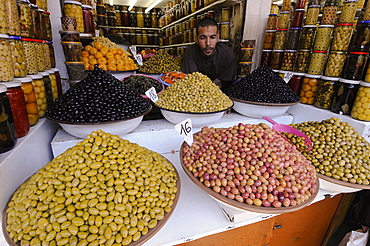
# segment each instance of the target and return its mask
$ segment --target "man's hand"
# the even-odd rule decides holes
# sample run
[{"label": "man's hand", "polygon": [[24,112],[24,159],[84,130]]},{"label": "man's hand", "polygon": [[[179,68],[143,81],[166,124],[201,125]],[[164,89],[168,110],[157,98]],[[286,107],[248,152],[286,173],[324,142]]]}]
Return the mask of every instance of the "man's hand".
[{"label": "man's hand", "polygon": [[221,90],[222,85],[222,81],[216,78],[217,79],[214,79],[213,83],[215,83]]}]

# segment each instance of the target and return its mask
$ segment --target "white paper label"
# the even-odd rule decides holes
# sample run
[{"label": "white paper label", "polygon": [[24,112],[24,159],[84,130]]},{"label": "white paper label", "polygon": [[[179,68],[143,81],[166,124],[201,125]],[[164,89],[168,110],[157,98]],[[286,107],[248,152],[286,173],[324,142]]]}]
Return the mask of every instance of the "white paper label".
[{"label": "white paper label", "polygon": [[137,54],[135,57],[135,58],[138,63],[138,64],[142,66],[143,65],[143,61],[142,56],[141,54]]},{"label": "white paper label", "polygon": [[150,89],[145,92],[145,94],[149,99],[155,103],[158,99],[158,97],[156,91],[154,87],[151,87]]},{"label": "white paper label", "polygon": [[293,75],[293,73],[291,72],[287,72],[286,74],[285,72],[284,80],[287,84],[288,83],[292,77]]},{"label": "white paper label", "polygon": [[192,145],[193,141],[192,124],[191,119],[189,118],[176,125],[175,126],[176,131],[178,132],[180,136],[182,136],[185,142],[190,146]]},{"label": "white paper label", "polygon": [[130,46],[129,48],[134,57],[136,57],[137,51],[137,50],[136,46]]}]

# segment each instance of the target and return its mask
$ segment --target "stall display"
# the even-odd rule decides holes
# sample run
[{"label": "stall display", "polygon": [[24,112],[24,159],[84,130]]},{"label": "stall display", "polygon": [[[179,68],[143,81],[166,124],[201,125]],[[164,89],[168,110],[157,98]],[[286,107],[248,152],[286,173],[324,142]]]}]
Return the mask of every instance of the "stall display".
[{"label": "stall display", "polygon": [[159,74],[172,71],[181,71],[181,65],[177,59],[169,55],[165,50],[161,49],[156,54],[146,61],[144,61],[143,65],[138,68],[139,72],[142,73],[155,73]]},{"label": "stall display", "polygon": [[0,132],[1,137],[0,144],[0,153],[3,153],[8,151],[14,148],[18,140],[11,109],[9,99],[7,95],[6,96],[7,87],[4,85],[0,85],[0,103],[1,109],[0,116],[0,127],[1,125]]}]

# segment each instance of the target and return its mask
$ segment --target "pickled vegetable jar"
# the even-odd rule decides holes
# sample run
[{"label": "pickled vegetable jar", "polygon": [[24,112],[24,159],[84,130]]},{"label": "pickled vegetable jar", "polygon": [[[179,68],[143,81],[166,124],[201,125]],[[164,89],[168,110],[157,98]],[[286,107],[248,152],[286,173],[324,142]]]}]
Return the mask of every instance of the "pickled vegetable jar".
[{"label": "pickled vegetable jar", "polygon": [[30,126],[36,125],[39,119],[39,117],[36,99],[36,94],[34,88],[32,84],[32,79],[29,75],[24,77],[16,79],[18,80],[22,83],[21,87],[23,91],[24,95],[24,99],[26,107],[28,118],[28,119]]},{"label": "pickled vegetable jar", "polygon": [[0,85],[0,153],[3,153],[12,149],[13,149],[17,142],[17,135],[15,127],[12,113],[8,96],[6,95],[7,87],[4,85]]},{"label": "pickled vegetable jar", "polygon": [[47,70],[51,69],[52,62],[51,59],[50,51],[48,43],[48,41],[44,40],[42,43],[43,52],[45,64],[45,70]]},{"label": "pickled vegetable jar", "polygon": [[295,9],[292,21],[291,22],[291,27],[302,27],[303,22],[305,14],[305,9]]},{"label": "pickled vegetable jar", "polygon": [[292,77],[288,83],[289,86],[299,97],[301,89],[305,74],[306,73],[298,73],[294,72]]},{"label": "pickled vegetable jar", "polygon": [[278,19],[278,23],[277,28],[280,29],[287,29],[289,27],[290,19],[290,12],[288,11],[284,11],[286,12],[281,12]]},{"label": "pickled vegetable jar", "polygon": [[[279,14],[279,13],[280,9],[279,11],[279,6],[276,4],[271,4],[270,10],[270,14]],[[229,9],[227,8],[223,8],[222,10],[226,9],[227,10]]]},{"label": "pickled vegetable jar", "polygon": [[28,0],[19,0],[18,2],[17,0],[18,6],[19,15],[20,31],[20,36],[25,37],[33,38],[33,32],[32,21],[31,8],[29,4]]},{"label": "pickled vegetable jar", "polygon": [[53,95],[51,83],[49,75],[50,75],[49,72],[45,71],[44,72],[40,72],[40,73],[43,77],[42,78],[44,83],[46,99],[47,103],[47,108],[48,108],[52,105],[53,101]]},{"label": "pickled vegetable jar", "polygon": [[271,68],[274,69],[279,70],[281,67],[283,60],[284,54],[284,50],[274,50],[272,51]]},{"label": "pickled vegetable jar", "polygon": [[36,95],[36,100],[38,112],[40,118],[44,117],[45,113],[47,109],[47,104],[46,93],[44,84],[43,80],[43,76],[39,73],[38,74],[30,75],[29,75],[32,79],[32,84],[34,88]]},{"label": "pickled vegetable jar", "polygon": [[279,29],[276,31],[275,38],[273,48],[273,50],[281,50],[285,48],[285,44],[287,36],[287,33],[288,29]]},{"label": "pickled vegetable jar", "polygon": [[261,57],[261,67],[264,63],[265,64],[269,66],[271,66],[272,56],[272,50],[263,50]]},{"label": "pickled vegetable jar", "polygon": [[26,62],[26,69],[29,75],[30,74],[37,74],[38,72],[38,58],[36,52],[36,42],[34,42],[34,39],[22,38],[23,45]]},{"label": "pickled vegetable jar", "polygon": [[351,111],[351,117],[352,117],[359,120],[366,121],[370,121],[370,83],[362,82],[360,82],[360,86],[358,91],[356,97],[354,104]]},{"label": "pickled vegetable jar", "polygon": [[270,30],[275,30],[277,29],[277,25],[278,17],[276,14],[270,14],[268,17],[267,24],[267,28],[265,29]]},{"label": "pickled vegetable jar", "polygon": [[59,71],[59,69],[57,68],[51,68],[53,69],[50,69],[54,71],[55,79],[56,77],[57,87],[58,93],[58,97],[62,96],[63,93],[61,81],[61,77]]},{"label": "pickled vegetable jar", "polygon": [[282,7],[281,6],[281,11],[290,11],[291,9],[291,2],[293,1],[289,0],[283,0]]},{"label": "pickled vegetable jar", "polygon": [[221,23],[220,34],[220,38],[226,40],[228,40],[230,38],[229,33],[230,29],[229,26],[230,28],[230,23],[228,22],[223,22]]},{"label": "pickled vegetable jar", "polygon": [[20,34],[19,14],[18,13],[18,6],[16,1],[6,0],[5,2],[5,6],[6,12],[5,16],[7,24],[7,29],[6,33],[10,35],[14,35],[19,36]]},{"label": "pickled vegetable jar", "polygon": [[144,27],[144,16],[142,11],[138,11],[136,15],[137,20],[136,24],[137,22],[137,27]]},{"label": "pickled vegetable jar", "polygon": [[19,77],[23,77],[27,75],[26,64],[26,59],[24,53],[23,44],[21,40],[21,37],[15,36],[9,36],[9,41],[11,48],[12,54],[12,58],[14,69],[14,77],[18,78]]},{"label": "pickled vegetable jar", "polygon": [[54,70],[50,70],[52,69],[44,71],[48,73],[49,73],[49,77],[51,88],[52,96],[54,102],[58,97],[58,90],[57,81]]},{"label": "pickled vegetable jar", "polygon": [[7,29],[7,25],[6,18],[5,4],[6,0],[0,0],[0,33],[4,33],[5,34]]},{"label": "pickled vegetable jar", "polygon": [[311,106],[314,102],[314,101],[316,94],[319,81],[321,76],[320,75],[316,75],[306,74],[304,79],[303,80],[303,81],[300,93],[300,102],[306,104],[310,104]]},{"label": "pickled vegetable jar", "polygon": [[327,57],[327,51],[312,51],[312,52],[308,69],[308,74],[319,75],[321,75],[322,74],[325,67],[325,65]]},{"label": "pickled vegetable jar", "polygon": [[368,21],[362,21],[358,23],[356,31],[353,36],[351,43],[350,51],[355,52],[369,52],[370,50],[370,34],[369,36],[370,30],[370,20]]},{"label": "pickled vegetable jar", "polygon": [[95,32],[95,27],[94,23],[93,10],[92,6],[88,5],[82,5],[83,12],[84,30],[85,33],[90,33],[94,34]]},{"label": "pickled vegetable jar", "polygon": [[41,72],[45,71],[46,69],[45,63],[44,50],[42,44],[42,40],[35,40],[34,45],[36,51],[37,63],[38,71]]},{"label": "pickled vegetable jar", "polygon": [[33,38],[41,38],[41,18],[40,13],[38,10],[38,6],[33,4],[30,4],[31,14],[32,20],[33,34]]},{"label": "pickled vegetable jar", "polygon": [[292,71],[294,66],[297,53],[297,51],[295,50],[285,50],[284,52],[283,61],[280,69],[287,71]]},{"label": "pickled vegetable jar", "polygon": [[334,83],[339,80],[339,77],[333,77],[321,76],[321,79],[318,85],[318,87],[316,95],[314,102],[314,106],[319,108],[326,109],[330,109],[334,93]]},{"label": "pickled vegetable jar", "polygon": [[297,50],[299,45],[299,39],[302,27],[293,27],[288,31],[287,38],[285,46],[285,49],[290,50]]},{"label": "pickled vegetable jar", "polygon": [[12,56],[12,53],[8,35],[2,34],[0,34],[0,60],[2,64],[0,67],[0,81],[12,81],[14,77],[14,68]]},{"label": "pickled vegetable jar", "polygon": [[299,41],[299,49],[307,50],[311,50],[313,47],[314,42],[317,28],[315,25],[306,25],[308,26],[303,26],[301,33],[301,35]]},{"label": "pickled vegetable jar", "polygon": [[254,48],[241,48],[240,53],[240,62],[252,62],[252,60]]},{"label": "pickled vegetable jar", "polygon": [[9,99],[15,127],[18,139],[28,134],[30,127],[26,106],[25,102],[24,93],[21,87],[21,85],[22,85],[20,81],[14,80],[15,81],[7,82],[2,82],[1,84],[6,86],[8,88],[7,89],[6,93]]},{"label": "pickled vegetable jar", "polygon": [[239,62],[239,69],[238,76],[241,77],[249,75],[251,71],[252,63],[253,62]]},{"label": "pickled vegetable jar", "polygon": [[313,49],[315,50],[322,51],[326,51],[329,49],[331,42],[331,38],[334,26],[332,25],[320,25],[318,28],[314,43],[314,45]]},{"label": "pickled vegetable jar", "polygon": [[346,53],[341,51],[331,51],[328,58],[327,65],[326,63],[325,75],[331,77],[338,77],[341,75],[342,71],[346,58]]},{"label": "pickled vegetable jar", "polygon": [[355,18],[357,7],[357,0],[349,0],[344,2],[342,7],[340,16],[339,17],[339,23],[353,23]]},{"label": "pickled vegetable jar", "polygon": [[264,40],[263,49],[272,49],[273,47],[275,35],[276,31],[274,30],[266,30]]},{"label": "pickled vegetable jar", "polygon": [[315,25],[317,24],[320,11],[320,5],[309,5],[308,8],[304,25]]},{"label": "pickled vegetable jar", "polygon": [[334,28],[334,32],[331,46],[331,50],[334,51],[347,51],[349,47],[353,31],[353,24],[351,23],[340,23]]},{"label": "pickled vegetable jar", "polygon": [[341,77],[345,79],[354,80],[362,80],[364,75],[365,75],[365,69],[367,64],[369,53],[363,52],[350,52],[348,57],[345,62],[342,72]]},{"label": "pickled vegetable jar", "polygon": [[359,87],[360,81],[353,80],[339,79],[339,81],[335,82],[334,87],[334,93],[331,107],[331,111],[338,114],[342,114],[349,115],[351,112]]},{"label": "pickled vegetable jar", "polygon": [[323,25],[334,25],[336,21],[337,17],[338,6],[338,2],[336,0],[334,1],[326,1],[323,9],[323,13],[320,24]]},{"label": "pickled vegetable jar", "polygon": [[76,1],[64,1],[64,16],[76,18],[77,26],[77,31],[84,33],[84,25],[83,16],[82,5],[80,2]]},{"label": "pickled vegetable jar", "polygon": [[297,58],[293,69],[294,72],[302,73],[306,73],[308,69],[310,59],[311,51],[309,50],[298,50],[297,54]]}]

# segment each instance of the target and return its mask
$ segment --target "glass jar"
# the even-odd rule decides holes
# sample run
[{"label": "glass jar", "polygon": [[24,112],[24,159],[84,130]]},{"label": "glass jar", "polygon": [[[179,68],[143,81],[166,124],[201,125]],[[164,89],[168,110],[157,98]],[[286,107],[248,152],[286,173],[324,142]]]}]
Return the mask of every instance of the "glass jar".
[{"label": "glass jar", "polygon": [[76,18],[77,26],[77,31],[84,33],[84,23],[83,16],[82,5],[80,2],[76,1],[64,1],[64,16]]},{"label": "glass jar", "polygon": [[52,30],[50,18],[50,12],[44,11],[42,14],[42,22],[44,23],[46,36],[45,37],[46,40],[51,41],[52,39]]},{"label": "glass jar", "polygon": [[298,9],[305,9],[306,7],[306,0],[297,0],[295,3],[295,8]]},{"label": "glass jar", "polygon": [[325,67],[327,56],[327,51],[312,51],[312,52],[308,69],[308,74],[316,75],[320,75],[322,74]]},{"label": "glass jar", "polygon": [[243,77],[249,75],[251,71],[252,63],[253,62],[239,62],[239,66],[238,77]]},{"label": "glass jar", "polygon": [[39,8],[38,10],[39,14],[40,22],[40,36],[37,38],[45,40],[47,39],[47,32],[46,27],[43,16],[45,11]]},{"label": "glass jar", "polygon": [[154,43],[155,45],[159,45],[159,36],[157,32],[155,35],[154,33]]},{"label": "glass jar", "polygon": [[38,72],[42,72],[46,70],[45,62],[45,58],[43,53],[44,51],[42,44],[42,40],[35,40],[34,45],[36,52],[37,62]]},{"label": "glass jar", "polygon": [[0,85],[0,153],[3,153],[12,149],[13,149],[17,142],[17,135],[11,110],[9,99],[7,95],[6,96],[7,87],[4,85]]},{"label": "glass jar", "polygon": [[121,18],[122,26],[127,27],[129,27],[130,26],[129,17],[128,11],[121,11]]},{"label": "glass jar", "polygon": [[148,33],[147,35],[146,31],[143,30],[142,33],[142,41],[143,45],[148,45],[149,41],[148,40]]},{"label": "glass jar", "polygon": [[50,75],[48,71],[46,71],[39,73],[42,75],[42,79],[44,83],[45,93],[47,105],[47,108],[50,108],[53,102],[53,95],[51,81],[49,75]]},{"label": "glass jar", "polygon": [[149,13],[144,13],[144,27],[150,28],[152,27],[151,20],[151,14]]},{"label": "glass jar", "polygon": [[229,34],[230,28],[229,30],[230,23],[228,22],[223,22],[221,23],[220,34],[220,39],[228,40],[230,38]]},{"label": "glass jar", "polygon": [[315,95],[316,97],[317,87],[321,76],[320,75],[316,75],[306,74],[304,79],[303,80],[303,81],[300,93],[300,102],[305,104],[309,104],[311,105],[314,103]]},{"label": "glass jar", "polygon": [[360,81],[353,80],[339,79],[339,81],[335,82],[334,87],[334,93],[332,102],[331,107],[331,111],[338,114],[350,115],[359,87]]},{"label": "glass jar", "polygon": [[22,83],[21,87],[23,91],[24,95],[24,99],[26,107],[28,118],[29,125],[32,126],[36,125],[39,119],[37,104],[36,99],[36,94],[34,88],[32,84],[32,79],[29,75],[24,77],[16,79],[18,80]]},{"label": "glass jar", "polygon": [[326,66],[325,73],[324,71],[325,76],[334,77],[338,77],[341,75],[342,71],[346,58],[346,54],[345,52],[337,51],[330,51],[328,59]]},{"label": "glass jar", "polygon": [[9,42],[11,49],[11,53],[14,70],[14,78],[23,77],[27,75],[26,64],[26,60],[24,52],[23,45],[21,39],[21,37],[15,36],[9,36]]},{"label": "glass jar", "polygon": [[329,49],[331,42],[331,38],[334,26],[332,25],[320,25],[318,28],[314,43],[314,45],[313,49],[315,50],[322,51],[326,51]]},{"label": "glass jar", "polygon": [[[230,21],[230,17],[229,8],[225,7],[223,9],[222,7],[221,14],[221,22],[228,22]],[[277,17],[277,13],[273,13],[276,14]],[[271,12],[270,14],[272,14]],[[195,29],[195,26],[194,27]]]},{"label": "glass jar", "polygon": [[55,68],[56,64],[54,51],[53,42],[49,41],[47,43],[49,48],[49,52],[51,63],[51,68]]},{"label": "glass jar", "polygon": [[353,36],[351,40],[351,44],[350,51],[355,52],[369,52],[370,50],[370,34],[369,36],[370,30],[370,20],[368,21],[362,21],[358,23],[356,31]]},{"label": "glass jar", "polygon": [[25,102],[24,93],[21,87],[21,85],[22,85],[20,81],[14,80],[15,81],[7,82],[2,82],[1,84],[6,86],[8,88],[7,89],[6,93],[9,99],[11,109],[13,117],[15,127],[18,139],[28,134],[30,127],[26,106]]},{"label": "glass jar", "polygon": [[106,15],[97,15],[97,22],[98,26],[107,26],[108,22],[107,24],[107,19]]},{"label": "glass jar", "polygon": [[254,48],[241,48],[240,53],[240,62],[252,62],[252,60]]},{"label": "glass jar", "polygon": [[263,50],[261,57],[261,61],[260,65],[262,66],[264,64],[268,65],[266,66],[271,66],[272,56],[272,50]]},{"label": "glass jar", "polygon": [[96,8],[97,15],[106,15],[106,9],[104,4],[98,4],[97,3]]},{"label": "glass jar", "polygon": [[52,66],[51,61],[50,50],[48,45],[48,41],[43,41],[42,43],[43,53],[45,64],[45,70],[47,70],[51,69],[51,64]]},{"label": "glass jar", "polygon": [[158,28],[158,14],[155,12],[154,11],[151,15],[151,27],[154,28]]},{"label": "glass jar", "polygon": [[140,33],[136,33],[136,44],[138,45],[142,45],[143,43],[142,34]]},{"label": "glass jar", "polygon": [[[272,2],[270,9],[270,14],[279,14],[279,12],[280,10],[278,5],[273,3]],[[227,9],[228,11],[228,8],[224,8]]]},{"label": "glass jar", "polygon": [[347,51],[349,47],[353,31],[353,24],[351,23],[340,23],[335,27],[332,41],[331,50],[336,51]]},{"label": "glass jar", "polygon": [[[118,9],[114,11],[115,15],[115,26],[122,26],[121,17],[120,10]],[[81,6],[84,7],[84,6],[85,5]],[[86,29],[85,32],[86,34]]]},{"label": "glass jar", "polygon": [[267,27],[266,30],[276,30],[277,28],[278,15],[274,14],[270,14],[268,17],[267,23]]},{"label": "glass jar", "polygon": [[363,14],[361,20],[362,21],[366,20],[370,20],[370,3],[368,0],[365,7],[365,8],[362,12]]},{"label": "glass jar", "polygon": [[341,9],[341,13],[339,17],[339,23],[353,23],[355,18],[357,7],[357,0],[349,0],[344,2]]},{"label": "glass jar", "polygon": [[314,106],[319,108],[326,109],[330,109],[331,107],[331,103],[333,98],[334,92],[334,83],[339,80],[339,77],[333,77],[321,76],[321,79],[318,85],[316,96],[314,102]]},{"label": "glass jar", "polygon": [[309,50],[298,50],[297,54],[297,58],[293,69],[294,72],[302,73],[306,73],[307,72],[310,59],[311,51]]},{"label": "glass jar", "polygon": [[315,25],[317,24],[320,11],[320,5],[310,5],[312,6],[308,6],[308,8],[304,25]]},{"label": "glass jar", "polygon": [[350,52],[349,55],[344,64],[341,76],[342,78],[352,80],[361,80],[365,74],[365,69],[368,59],[369,53],[363,52]]},{"label": "glass jar", "polygon": [[275,33],[277,32],[274,30],[266,30],[265,34],[264,39],[263,49],[271,49],[273,48]]},{"label": "glass jar", "polygon": [[115,25],[115,20],[116,22],[115,16],[108,16],[107,19],[108,26],[114,27]]},{"label": "glass jar", "polygon": [[292,71],[294,66],[296,57],[297,55],[297,51],[295,50],[285,50],[284,53],[283,61],[280,69],[287,71]]},{"label": "glass jar", "polygon": [[281,11],[290,11],[291,9],[291,0],[283,0],[282,4]]},{"label": "glass jar", "polygon": [[289,81],[288,83],[289,87],[297,94],[298,97],[300,94],[301,88],[304,78],[305,74],[303,73],[298,73],[294,72],[292,77]]},{"label": "glass jar", "polygon": [[53,68],[50,70],[54,71],[54,75],[56,80],[57,85],[58,97],[58,98],[62,96],[63,92],[62,88],[61,77],[59,71],[59,69],[57,68]]},{"label": "glass jar", "polygon": [[131,11],[130,10],[128,14],[129,16],[129,23],[131,27],[137,27],[137,21],[136,12],[132,10]]},{"label": "glass jar", "polygon": [[136,24],[137,22],[137,27],[144,27],[144,16],[142,11],[138,11],[136,15],[137,20]]},{"label": "glass jar", "polygon": [[315,25],[310,25],[306,26],[303,26],[301,33],[301,35],[299,41],[299,49],[307,50],[311,50],[313,47],[314,42],[317,28]]},{"label": "glass jar", "polygon": [[41,32],[40,34],[41,28],[41,19],[40,12],[38,10],[38,6],[33,4],[30,4],[31,14],[32,19],[33,33],[33,37],[36,38],[41,38]]},{"label": "glass jar", "polygon": [[1,44],[0,60],[2,65],[0,67],[0,81],[12,81],[14,78],[14,68],[12,56],[12,51],[11,46],[9,42],[9,36],[4,34],[0,34],[0,46]]},{"label": "glass jar", "polygon": [[45,113],[47,109],[47,102],[45,88],[44,84],[43,77],[42,75],[38,73],[39,74],[29,75],[32,79],[32,84],[34,88],[36,96],[36,100],[38,112],[40,118],[44,117]]},{"label": "glass jar", "polygon": [[12,1],[9,0],[5,1],[5,10],[6,8],[5,20],[7,23],[7,29],[6,33],[10,35],[13,35],[20,36],[21,32],[20,30],[19,17],[18,10],[18,6],[16,1]]},{"label": "glass jar", "polygon": [[273,50],[281,50],[285,48],[285,44],[287,36],[287,33],[288,29],[278,29],[276,32],[273,46]]},{"label": "glass jar", "polygon": [[38,72],[38,65],[36,50],[36,44],[34,41],[34,39],[22,38],[22,41],[24,49],[24,53],[26,61],[26,69],[29,75],[30,74],[37,74]]},{"label": "glass jar", "polygon": [[284,50],[274,50],[272,51],[271,68],[273,69],[280,70],[283,60],[284,56]]},{"label": "glass jar", "polygon": [[95,27],[93,14],[93,10],[92,6],[88,5],[82,5],[83,13],[84,28],[84,32],[87,33],[95,34]]},{"label": "glass jar", "polygon": [[288,11],[284,11],[286,12],[281,12],[278,19],[278,23],[277,28],[280,29],[288,29],[290,21],[290,12]]},{"label": "glass jar", "polygon": [[299,39],[302,27],[291,27],[287,35],[287,37],[285,47],[286,50],[297,50],[299,45]]},{"label": "glass jar", "polygon": [[[28,1],[26,0],[19,0],[18,2],[17,0],[18,6],[19,17],[20,29],[20,36],[23,37],[28,37],[33,38],[33,32],[32,21],[31,8]],[[5,32],[1,32],[1,27],[0,29],[0,33],[4,33]]]},{"label": "glass jar", "polygon": [[359,120],[366,121],[370,121],[370,83],[364,82],[360,82],[360,86],[356,96],[356,98],[351,111],[351,117],[352,117]]},{"label": "glass jar", "polygon": [[305,14],[305,9],[295,9],[293,17],[293,20],[291,22],[291,27],[302,27],[303,22]]},{"label": "glass jar", "polygon": [[337,19],[338,4],[336,0],[334,1],[326,1],[323,9],[323,13],[320,24],[323,25],[334,25]]}]

